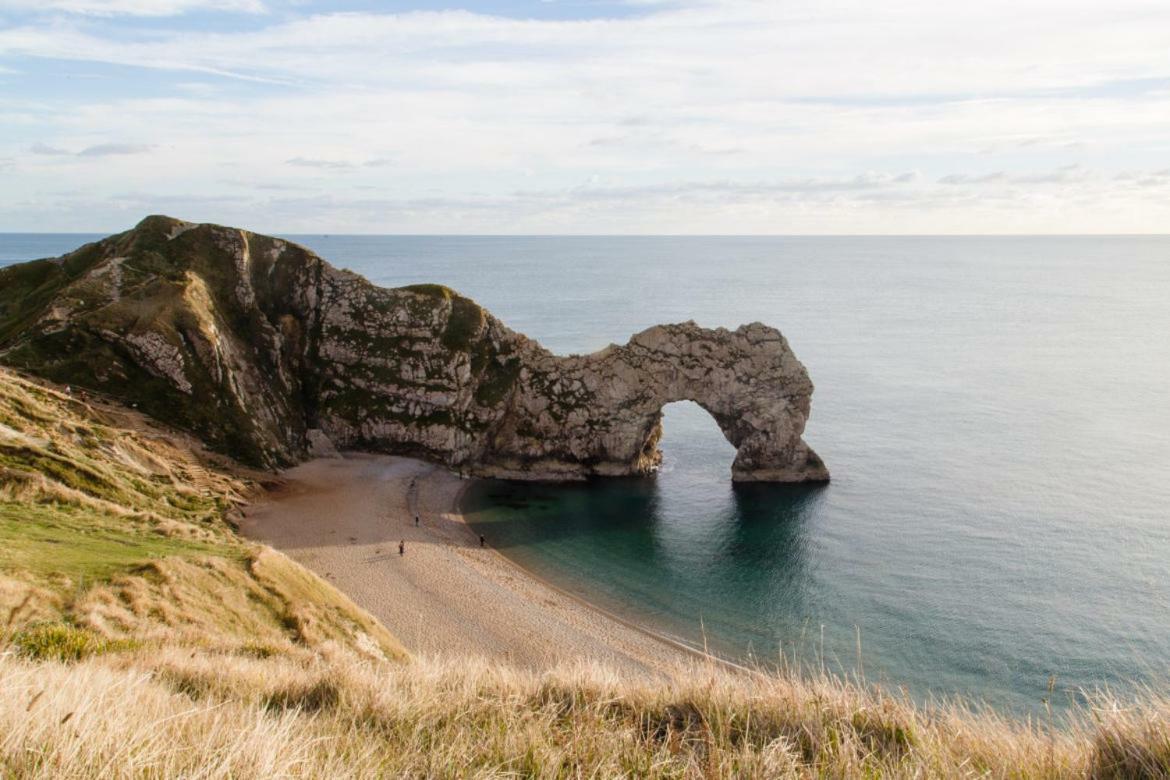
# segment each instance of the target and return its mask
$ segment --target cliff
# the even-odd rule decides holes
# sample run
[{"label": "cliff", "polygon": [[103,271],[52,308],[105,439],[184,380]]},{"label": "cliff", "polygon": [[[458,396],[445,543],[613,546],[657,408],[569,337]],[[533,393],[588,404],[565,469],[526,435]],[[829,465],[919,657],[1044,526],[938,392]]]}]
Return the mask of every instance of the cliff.
[{"label": "cliff", "polygon": [[731,331],[684,324],[657,326],[592,355],[560,357],[510,329],[469,299],[437,284],[381,289],[355,274],[334,268],[302,246],[245,231],[154,216],[132,229],[62,256],[0,269],[0,361],[58,381],[107,393],[165,422],[189,429],[216,449],[265,468],[287,465],[333,447],[415,455],[475,474],[527,479],[564,479],[649,473],[660,462],[661,407],[675,400],[694,400],[711,414],[737,451],[733,479],[795,482],[828,480],[826,466],[801,439],[814,386],[779,331],[757,323]]}]

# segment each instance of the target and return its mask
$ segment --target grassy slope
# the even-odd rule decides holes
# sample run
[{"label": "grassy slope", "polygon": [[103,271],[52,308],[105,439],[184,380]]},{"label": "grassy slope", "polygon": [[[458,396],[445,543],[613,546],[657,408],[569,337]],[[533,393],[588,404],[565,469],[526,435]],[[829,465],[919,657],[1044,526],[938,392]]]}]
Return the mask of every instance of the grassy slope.
[{"label": "grassy slope", "polygon": [[328,584],[273,550],[250,544],[235,535],[227,520],[253,487],[221,466],[217,467],[192,439],[154,425],[147,418],[92,399],[87,402],[0,368],[0,632],[51,655],[54,641],[101,645],[102,640],[130,638],[150,643],[185,642],[208,648],[267,648],[272,652],[296,652],[329,644],[388,657],[404,657],[403,649],[380,625]]},{"label": "grassy slope", "polygon": [[659,683],[621,678],[605,668],[581,665],[528,674],[485,662],[451,659],[392,661],[405,655],[388,633],[331,586],[283,556],[238,539],[226,520],[251,487],[241,478],[211,463],[193,442],[116,407],[85,403],[0,369],[0,777],[518,776],[559,777],[905,776],[910,777],[1162,777],[1170,775],[1170,702],[1153,697],[1123,706],[1103,699],[1064,729],[1014,723],[956,708],[920,709],[903,699],[837,680],[734,674],[713,666],[695,666]]}]

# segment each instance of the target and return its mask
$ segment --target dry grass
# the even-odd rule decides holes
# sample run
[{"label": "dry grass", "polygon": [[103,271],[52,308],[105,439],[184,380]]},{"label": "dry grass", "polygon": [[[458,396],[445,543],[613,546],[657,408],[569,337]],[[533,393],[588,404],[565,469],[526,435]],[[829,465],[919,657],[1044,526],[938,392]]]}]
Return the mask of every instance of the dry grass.
[{"label": "dry grass", "polygon": [[15,502],[34,501],[60,503],[149,522],[169,521],[171,527],[186,523],[206,535],[220,533],[223,512],[245,501],[251,490],[247,482],[214,466],[199,444],[188,436],[166,429],[143,416],[90,396],[87,401],[42,382],[30,380],[8,369],[0,367],[0,500]]},{"label": "dry grass", "polygon": [[135,413],[91,398],[85,400],[0,367],[0,642],[6,635],[66,656],[132,639],[158,646],[177,643],[217,648],[262,647],[279,654],[337,645],[376,658],[405,659],[405,650],[378,622],[330,585],[276,551],[244,542],[225,520],[251,488],[249,483],[211,459],[191,438],[162,428]]},{"label": "dry grass", "polygon": [[421,659],[406,665],[360,661],[344,652],[329,660],[320,654],[262,657],[170,647],[87,659],[71,665],[32,662],[10,655],[0,658],[0,775],[15,777],[701,777],[1165,777],[1170,769],[1170,702],[1151,700],[1124,710],[1107,701],[1083,712],[1067,730],[1055,733],[957,709],[927,710],[834,680],[799,681],[788,678],[736,674],[698,665],[661,684],[622,678],[597,666],[566,667],[538,675],[466,659]]},{"label": "dry grass", "polygon": [[27,588],[56,594],[61,605],[83,585],[128,572],[149,561],[170,556],[243,558],[247,552],[224,519],[251,488],[246,482],[204,461],[197,444],[179,434],[161,429],[135,413],[93,400],[85,401],[46,384],[30,381],[6,369],[0,369],[0,542],[0,568],[8,581],[0,589],[0,610],[24,599],[13,583],[22,582]]},{"label": "dry grass", "polygon": [[173,557],[145,564],[134,572],[94,586],[71,604],[69,620],[105,638],[133,638],[161,644],[178,644],[220,648],[263,647],[274,653],[288,653],[298,646],[316,651],[334,643],[371,658],[406,659],[406,650],[379,622],[326,582],[273,549],[260,548],[250,553],[244,562],[214,558],[188,559]]}]

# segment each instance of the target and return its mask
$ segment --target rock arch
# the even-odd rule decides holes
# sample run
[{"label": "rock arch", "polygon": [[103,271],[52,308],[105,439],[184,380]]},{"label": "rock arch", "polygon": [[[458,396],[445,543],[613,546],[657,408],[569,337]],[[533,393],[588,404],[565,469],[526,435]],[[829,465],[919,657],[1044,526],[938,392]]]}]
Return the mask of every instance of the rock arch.
[{"label": "rock arch", "polygon": [[527,356],[508,414],[475,464],[477,471],[499,475],[558,479],[598,475],[650,474],[660,463],[661,409],[671,402],[692,401],[708,412],[737,452],[732,469],[733,480],[789,482],[827,481],[828,468],[801,438],[809,414],[813,384],[779,331],[756,322],[734,330],[701,328],[692,321],[680,324],[655,326],[632,337],[625,346],[613,345],[593,355],[557,357],[547,353]]}]

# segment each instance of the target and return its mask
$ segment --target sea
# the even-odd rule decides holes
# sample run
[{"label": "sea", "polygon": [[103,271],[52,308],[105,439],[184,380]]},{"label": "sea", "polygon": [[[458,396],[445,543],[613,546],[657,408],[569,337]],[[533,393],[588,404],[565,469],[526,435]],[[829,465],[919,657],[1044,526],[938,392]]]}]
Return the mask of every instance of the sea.
[{"label": "sea", "polygon": [[[511,326],[560,353],[590,353],[657,323],[693,320],[711,328],[760,321],[781,329],[816,384],[806,439],[828,464],[834,480],[825,486],[734,485],[728,472],[735,453],[706,412],[688,401],[665,407],[662,469],[656,476],[560,485],[481,481],[465,498],[467,518],[498,550],[543,579],[627,619],[740,662],[854,677],[926,700],[964,700],[1030,716],[1104,689],[1123,695],[1169,682],[1170,660],[1170,237],[503,237],[287,235],[380,285],[442,282],[475,299]],[[94,236],[0,234],[0,264],[64,253]]]}]

